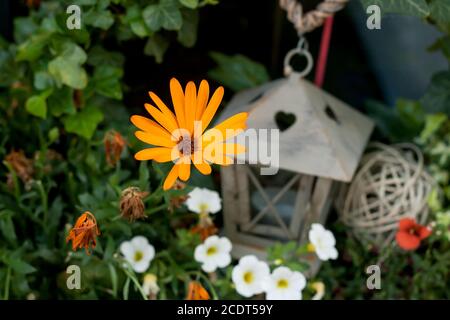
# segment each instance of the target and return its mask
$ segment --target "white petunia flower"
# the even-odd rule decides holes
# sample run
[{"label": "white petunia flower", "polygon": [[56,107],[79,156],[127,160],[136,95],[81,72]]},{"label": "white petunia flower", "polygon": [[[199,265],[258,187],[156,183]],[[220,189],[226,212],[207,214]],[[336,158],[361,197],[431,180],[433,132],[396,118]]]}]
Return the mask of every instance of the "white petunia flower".
[{"label": "white petunia flower", "polygon": [[256,256],[251,255],[247,255],[240,259],[238,265],[235,266],[232,271],[232,280],[236,288],[236,291],[241,295],[248,298],[256,294],[259,294],[263,292],[262,281],[269,275],[270,271],[269,267],[266,262],[258,260]]},{"label": "white petunia flower", "polygon": [[266,293],[266,300],[302,300],[302,291],[306,285],[306,280],[303,274],[299,272],[290,270],[289,268],[283,266],[275,269],[272,274],[266,277],[262,284],[263,288]]},{"label": "white petunia flower", "polygon": [[206,272],[210,273],[215,271],[218,267],[222,268],[228,266],[231,261],[231,257],[230,252],[232,248],[231,242],[225,237],[220,237],[214,235],[207,238],[203,243],[199,245],[195,248],[194,257],[196,261],[202,263],[202,269]]},{"label": "white petunia flower", "polygon": [[160,290],[160,289],[157,283],[157,279],[156,275],[152,274],[153,273],[149,273],[144,276],[143,286],[142,287],[144,291],[147,296],[155,295],[156,296]]},{"label": "white petunia flower", "polygon": [[216,213],[221,210],[221,199],[218,193],[214,191],[204,188],[200,188],[196,187],[188,194],[188,198],[185,203],[190,211],[195,212],[199,214],[207,214],[212,213],[212,214]]},{"label": "white petunia flower", "polygon": [[313,247],[316,253],[320,260],[325,261],[331,259],[335,259],[338,257],[338,253],[335,247],[336,241],[334,236],[332,232],[325,229],[321,224],[315,223],[313,223],[309,232],[309,240]]},{"label": "white petunia flower", "polygon": [[146,271],[154,257],[155,253],[154,247],[150,244],[146,238],[142,236],[135,236],[131,241],[127,241],[123,242],[120,246],[120,250],[125,258],[136,272],[141,273]]}]

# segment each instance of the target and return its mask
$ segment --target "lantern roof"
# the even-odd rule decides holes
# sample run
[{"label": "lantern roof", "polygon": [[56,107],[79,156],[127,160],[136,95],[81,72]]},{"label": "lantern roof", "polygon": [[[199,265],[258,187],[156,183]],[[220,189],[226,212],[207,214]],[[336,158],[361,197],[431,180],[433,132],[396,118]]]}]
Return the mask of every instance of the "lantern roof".
[{"label": "lantern roof", "polygon": [[[300,173],[329,178],[346,182],[351,181],[374,126],[373,122],[363,114],[295,74],[289,77],[276,80],[255,88],[243,91],[235,95],[220,116],[219,122],[234,114],[245,111],[249,113],[247,124],[248,128],[261,129],[280,129],[279,141],[272,142],[279,145],[271,146],[271,138],[266,139],[259,136],[246,135],[247,140],[254,143],[247,145],[253,148],[256,144],[260,148],[265,144],[269,151],[272,147],[279,148],[279,168]],[[247,154],[240,156],[245,156],[248,162],[264,165],[257,158],[251,159],[254,155],[247,146]]]}]

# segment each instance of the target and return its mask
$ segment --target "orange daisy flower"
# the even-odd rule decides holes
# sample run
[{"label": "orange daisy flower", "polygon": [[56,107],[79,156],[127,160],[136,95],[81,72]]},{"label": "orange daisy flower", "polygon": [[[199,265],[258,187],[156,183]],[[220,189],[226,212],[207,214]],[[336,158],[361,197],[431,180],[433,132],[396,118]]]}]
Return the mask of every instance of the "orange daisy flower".
[{"label": "orange daisy flower", "polygon": [[96,236],[100,235],[96,220],[93,214],[87,211],[78,218],[74,227],[70,230],[69,234],[66,239],[66,243],[72,240],[72,248],[74,252],[79,248],[85,248],[87,254],[90,255],[89,248],[90,246],[93,250],[96,246]]},{"label": "orange daisy flower", "polygon": [[131,122],[142,131],[136,131],[135,134],[138,139],[155,147],[142,150],[135,154],[135,159],[140,161],[151,160],[158,162],[175,162],[163,184],[164,191],[170,189],[178,178],[186,182],[190,176],[191,162],[201,174],[207,175],[211,173],[211,164],[228,165],[233,163],[232,156],[246,151],[243,145],[225,142],[240,133],[246,128],[247,112],[239,113],[227,119],[213,128],[206,130],[213,118],[221,102],[224,92],[223,87],[217,88],[209,100],[209,85],[205,79],[201,82],[197,92],[194,82],[190,81],[184,91],[177,79],[173,78],[170,81],[170,90],[175,113],[173,113],[155,93],[149,92],[151,98],[157,107],[150,104],[145,104],[145,108],[155,121],[142,116],[132,115]]},{"label": "orange daisy flower", "polygon": [[202,286],[200,282],[196,281],[191,281],[188,286],[188,291],[187,295],[186,300],[209,300],[210,298],[209,294],[206,289]]}]

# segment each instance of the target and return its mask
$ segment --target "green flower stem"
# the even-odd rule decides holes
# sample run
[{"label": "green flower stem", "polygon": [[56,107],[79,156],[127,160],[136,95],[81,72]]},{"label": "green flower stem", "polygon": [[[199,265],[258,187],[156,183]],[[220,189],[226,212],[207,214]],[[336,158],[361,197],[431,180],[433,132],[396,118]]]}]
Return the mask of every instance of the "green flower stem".
[{"label": "green flower stem", "polygon": [[144,300],[148,300],[148,298],[145,293],[141,285],[134,274],[127,268],[123,268],[124,271],[128,277],[135,285],[138,289],[138,290],[142,296]]},{"label": "green flower stem", "polygon": [[12,177],[13,182],[14,186],[14,195],[16,199],[17,204],[20,204],[20,189],[17,176],[16,173],[12,167],[8,162],[4,161],[3,162],[3,163],[7,168]]},{"label": "green flower stem", "polygon": [[45,226],[47,225],[48,217],[48,196],[45,190],[41,181],[40,180],[35,182],[38,188],[39,193],[41,197],[42,204],[44,213],[43,221]]},{"label": "green flower stem", "polygon": [[10,283],[11,277],[11,267],[8,267],[6,277],[5,283],[4,296],[4,300],[8,300],[9,298]]}]

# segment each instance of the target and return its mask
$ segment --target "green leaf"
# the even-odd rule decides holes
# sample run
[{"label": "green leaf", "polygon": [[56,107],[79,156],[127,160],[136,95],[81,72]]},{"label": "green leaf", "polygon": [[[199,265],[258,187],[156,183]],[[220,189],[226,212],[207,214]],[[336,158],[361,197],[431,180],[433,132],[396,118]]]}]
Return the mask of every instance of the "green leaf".
[{"label": "green leaf", "polygon": [[73,90],[70,88],[65,86],[63,87],[53,92],[53,93],[48,99],[48,105],[50,113],[54,116],[58,117],[64,114],[75,114],[76,110],[73,99]]},{"label": "green leaf", "polygon": [[197,38],[198,21],[199,21],[198,11],[192,10],[183,10],[182,14],[183,16],[183,24],[180,30],[178,31],[177,40],[186,47],[192,47],[195,45]]},{"label": "green leaf", "polygon": [[267,71],[263,65],[252,60],[242,55],[228,56],[224,54],[216,52],[212,52],[210,55],[219,66],[207,73],[213,79],[235,91],[241,90],[257,86],[266,82],[270,79]]},{"label": "green leaf", "polygon": [[441,128],[443,124],[447,121],[448,117],[444,114],[441,114],[437,113],[439,114],[428,115],[426,116],[425,121],[425,126],[420,136],[420,140],[424,142],[424,143]]},{"label": "green leaf", "polygon": [[149,31],[147,29],[145,24],[143,20],[141,19],[142,20],[137,20],[133,21],[130,23],[130,27],[134,34],[138,35],[137,36],[142,38],[147,36],[149,35]]},{"label": "green leaf", "polygon": [[83,17],[83,21],[88,25],[90,25],[103,30],[108,30],[114,23],[114,18],[112,14],[109,10],[105,10],[97,11],[93,9],[92,9],[86,13]]},{"label": "green leaf", "polygon": [[198,0],[179,0],[179,1],[182,5],[191,9],[193,9],[197,8],[199,3]]},{"label": "green leaf", "polygon": [[430,7],[431,17],[440,26],[445,30],[450,32],[450,0],[434,0],[430,3]]},{"label": "green leaf", "polygon": [[377,5],[380,7],[383,14],[388,13],[395,13],[415,16],[423,18],[427,17],[430,13],[430,10],[426,1],[427,0],[361,0],[362,3],[365,9],[366,8],[371,5]]},{"label": "green leaf", "polygon": [[114,66],[105,64],[100,64],[95,70],[94,75],[92,79],[95,88],[98,93],[104,96],[119,100],[123,99],[122,98],[122,93],[120,81],[123,75],[122,69]]},{"label": "green leaf", "polygon": [[34,79],[33,84],[36,89],[41,90],[45,90],[50,88],[53,87],[54,82],[53,79],[48,72],[44,71],[37,71],[34,75]]},{"label": "green leaf", "polygon": [[112,66],[118,67],[122,67],[124,63],[124,56],[120,52],[108,51],[100,46],[94,46],[89,52],[87,64],[94,66],[97,66],[101,64],[106,64]]},{"label": "green leaf", "polygon": [[48,71],[56,80],[76,89],[82,89],[86,87],[88,79],[86,71],[80,66],[85,62],[87,58],[86,54],[82,48],[71,42],[65,42],[61,45],[56,45],[56,50],[60,52],[60,55],[51,61],[48,66]]},{"label": "green leaf", "polygon": [[162,36],[158,34],[155,34],[155,35],[149,38],[145,46],[144,51],[145,54],[150,56],[154,56],[157,63],[161,63],[163,61],[163,57],[169,46],[169,43],[167,39]]},{"label": "green leaf", "polygon": [[50,34],[46,33],[37,34],[32,36],[27,40],[20,45],[19,45],[16,57],[16,61],[33,61],[39,58],[43,52],[44,48],[48,43],[50,36]]},{"label": "green leaf", "polygon": [[444,71],[438,73],[434,75],[428,88],[425,94],[421,100],[425,110],[428,113],[436,113],[441,112],[450,115],[450,71]]},{"label": "green leaf", "polygon": [[38,95],[39,96],[33,96],[27,99],[25,106],[26,110],[31,114],[40,118],[45,119],[47,114],[47,105],[46,101],[43,97]]},{"label": "green leaf", "polygon": [[103,115],[101,111],[97,107],[93,106],[87,106],[79,112],[74,115],[66,116],[63,121],[64,125],[67,132],[74,133],[87,139],[91,139],[98,125],[103,119]]},{"label": "green leaf", "polygon": [[183,22],[181,13],[178,7],[176,0],[161,0],[159,4],[155,4],[147,6],[143,11],[143,17],[144,21],[148,28],[152,31],[157,31],[163,28],[167,30],[179,30],[181,27]]},{"label": "green leaf", "polygon": [[25,41],[26,40],[37,31],[38,27],[38,25],[34,22],[32,16],[27,16],[29,17],[18,17],[14,19],[14,39],[17,43],[21,43]]},{"label": "green leaf", "polygon": [[16,272],[20,274],[28,274],[37,271],[33,266],[22,260],[18,258],[7,258],[5,262],[8,266],[9,266]]}]

